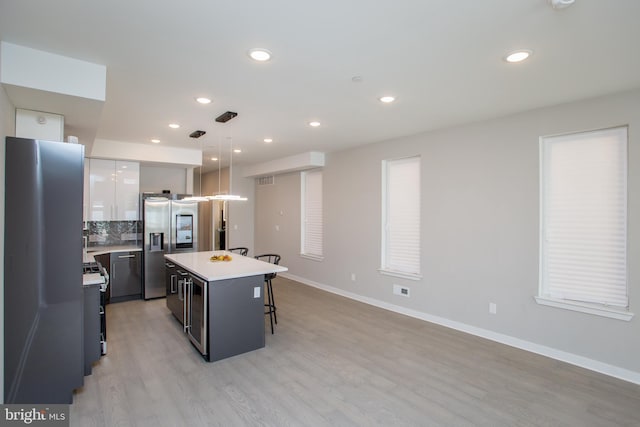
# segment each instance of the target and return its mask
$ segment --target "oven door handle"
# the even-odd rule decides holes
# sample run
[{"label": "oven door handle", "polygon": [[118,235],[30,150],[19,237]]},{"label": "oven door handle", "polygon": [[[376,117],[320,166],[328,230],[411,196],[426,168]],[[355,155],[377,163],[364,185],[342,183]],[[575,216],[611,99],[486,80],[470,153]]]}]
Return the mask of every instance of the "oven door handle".
[{"label": "oven door handle", "polygon": [[102,275],[104,276],[105,280],[105,289],[109,282],[109,275],[105,267],[102,267]]}]

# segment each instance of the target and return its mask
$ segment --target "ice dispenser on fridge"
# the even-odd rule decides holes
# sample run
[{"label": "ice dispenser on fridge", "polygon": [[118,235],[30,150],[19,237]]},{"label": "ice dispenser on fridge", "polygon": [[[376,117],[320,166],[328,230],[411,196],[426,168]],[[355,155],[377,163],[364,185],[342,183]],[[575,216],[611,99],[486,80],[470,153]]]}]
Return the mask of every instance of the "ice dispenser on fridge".
[{"label": "ice dispenser on fridge", "polygon": [[163,251],[164,249],[164,233],[160,232],[153,232],[149,234],[149,239],[150,245],[149,250],[150,252]]}]

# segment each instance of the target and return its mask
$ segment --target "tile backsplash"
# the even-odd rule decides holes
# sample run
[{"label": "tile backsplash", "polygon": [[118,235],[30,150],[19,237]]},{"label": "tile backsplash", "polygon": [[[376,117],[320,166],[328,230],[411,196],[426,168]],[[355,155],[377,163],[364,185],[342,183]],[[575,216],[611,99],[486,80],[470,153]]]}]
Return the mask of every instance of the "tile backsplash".
[{"label": "tile backsplash", "polygon": [[89,221],[85,223],[88,231],[88,247],[107,246],[132,245],[142,245],[142,221]]}]

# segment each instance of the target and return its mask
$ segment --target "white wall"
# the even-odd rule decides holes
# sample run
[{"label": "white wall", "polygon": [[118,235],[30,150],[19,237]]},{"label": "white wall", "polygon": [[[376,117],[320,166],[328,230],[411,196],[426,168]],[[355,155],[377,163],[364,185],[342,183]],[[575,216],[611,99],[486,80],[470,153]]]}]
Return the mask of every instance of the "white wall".
[{"label": "white wall", "polygon": [[164,166],[144,165],[140,164],[140,192],[160,192],[163,190],[169,190],[175,194],[186,194],[187,173],[192,169],[183,167]]},{"label": "white wall", "polygon": [[243,178],[243,166],[233,166],[232,170],[231,193],[242,196],[249,200],[227,202],[228,206],[228,223],[227,227],[229,235],[228,240],[229,248],[238,247],[247,247],[249,250],[249,256],[254,256],[258,254],[254,251],[254,206],[255,202],[254,187],[254,178]]},{"label": "white wall", "polygon": [[0,41],[2,62],[0,66],[2,83],[50,92],[102,101],[106,100],[106,66],[59,55],[14,44]]},{"label": "white wall", "polygon": [[1,302],[0,307],[0,402],[4,402],[4,398],[3,394],[4,390],[4,324],[4,242],[5,182],[5,137],[15,135],[15,109],[9,100],[3,87],[0,84],[0,165],[2,165],[2,170],[0,173],[0,298]]},{"label": "white wall", "polygon": [[[331,288],[336,292],[562,359],[640,383],[640,263],[636,262],[640,257],[640,135],[635,130],[640,128],[640,90],[533,111],[507,117],[375,144],[329,154],[324,171],[324,262],[313,261],[299,257],[300,223],[300,174],[276,176],[275,186],[256,187],[256,250],[280,253],[290,275],[311,284]],[[539,136],[623,125],[630,125],[628,229],[630,308],[637,316],[628,322],[538,305],[533,301],[538,289],[539,171]],[[422,155],[422,267],[424,278],[418,282],[380,275],[381,162],[385,159],[413,155]],[[411,298],[391,295],[394,283],[410,286]],[[489,302],[497,303],[497,315],[488,314]]]},{"label": "white wall", "polygon": [[229,194],[230,185],[231,184],[231,193],[249,198],[245,201],[225,202],[227,221],[228,247],[249,247],[249,255],[254,256],[254,178],[243,178],[243,166],[233,166],[231,181],[229,175],[229,168],[204,173],[200,177],[198,168],[194,172],[194,195],[202,195]]},{"label": "white wall", "polygon": [[85,157],[121,160],[128,160],[152,163],[182,165],[189,167],[200,166],[202,161],[202,153],[200,149],[194,149],[166,146],[144,143],[126,142],[100,139],[96,139],[93,143],[90,153],[86,152]]}]

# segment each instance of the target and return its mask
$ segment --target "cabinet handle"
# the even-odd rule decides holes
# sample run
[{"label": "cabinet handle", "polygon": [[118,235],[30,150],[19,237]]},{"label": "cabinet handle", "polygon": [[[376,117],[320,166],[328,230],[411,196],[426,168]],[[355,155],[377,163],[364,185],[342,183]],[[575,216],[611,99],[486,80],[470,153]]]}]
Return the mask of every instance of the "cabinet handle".
[{"label": "cabinet handle", "polygon": [[177,292],[176,287],[176,280],[174,280],[178,277],[175,275],[171,275],[170,278],[170,290],[171,294],[175,294]]},{"label": "cabinet handle", "polygon": [[167,263],[166,261],[165,266],[169,268],[174,268],[175,266],[176,265],[168,262]]},{"label": "cabinet handle", "polygon": [[188,279],[182,281],[183,285],[183,332],[187,332],[188,327],[189,327],[187,323],[188,316],[187,309],[187,295],[188,295],[185,288],[184,287],[189,284],[188,283]]},{"label": "cabinet handle", "polygon": [[135,258],[135,255],[119,255],[118,258]]}]

